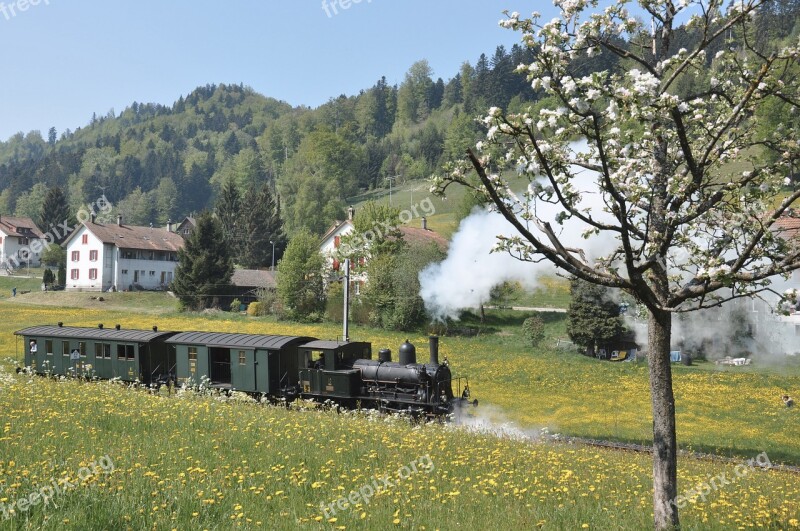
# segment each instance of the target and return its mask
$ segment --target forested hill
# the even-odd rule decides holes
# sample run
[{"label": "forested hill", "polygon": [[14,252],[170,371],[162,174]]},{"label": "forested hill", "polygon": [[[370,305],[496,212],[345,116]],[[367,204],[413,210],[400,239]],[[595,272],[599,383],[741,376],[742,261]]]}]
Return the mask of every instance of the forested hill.
[{"label": "forested hill", "polygon": [[206,85],[179,99],[171,106],[134,103],[119,113],[93,118],[86,127],[60,133],[52,129],[44,138],[39,132],[19,133],[0,146],[0,214],[13,213],[37,217],[47,187],[60,186],[67,192],[73,210],[105,193],[131,224],[162,224],[211,206],[222,182],[233,178],[244,192],[251,183],[274,182],[281,198],[281,209],[290,232],[302,226],[319,233],[335,218],[343,218],[347,198],[366,188],[388,185],[386,178],[411,179],[428,177],[446,157],[459,153],[474,140],[477,130],[472,117],[488,103],[532,100],[535,96],[522,76],[512,75],[513,67],[526,59],[521,47],[508,51],[500,47],[492,57],[481,56],[474,68],[465,62],[459,75],[449,80],[435,79],[426,60],[413,64],[400,86],[391,86],[383,79],[354,96],[340,96],[317,108],[293,107],[240,85]]},{"label": "forested hill", "polygon": [[[428,177],[446,161],[459,156],[481,136],[475,118],[490,105],[516,110],[538,99],[523,76],[514,73],[515,66],[531,61],[531,51],[515,46],[509,51],[500,46],[491,57],[482,55],[474,65],[463,63],[459,74],[450,80],[436,79],[425,59],[411,66],[400,86],[390,86],[384,78],[353,96],[342,95],[317,108],[297,107],[259,94],[242,85],[207,85],[179,98],[172,106],[134,103],[118,114],[111,112],[74,131],[19,134],[0,144],[0,213],[37,217],[47,188],[60,185],[67,193],[73,211],[104,193],[123,215],[129,224],[162,224],[211,207],[223,181],[234,180],[243,192],[253,184],[272,183],[281,197],[281,213],[290,234],[303,226],[319,234],[336,218],[343,218],[348,198],[367,188],[386,187],[388,183]],[[800,0],[781,0],[769,3],[761,15],[758,36],[767,45],[797,32]],[[605,54],[579,67],[575,74],[626,67]],[[693,79],[708,73],[691,73],[678,89],[690,91]],[[685,33],[685,41],[700,37]]]}]

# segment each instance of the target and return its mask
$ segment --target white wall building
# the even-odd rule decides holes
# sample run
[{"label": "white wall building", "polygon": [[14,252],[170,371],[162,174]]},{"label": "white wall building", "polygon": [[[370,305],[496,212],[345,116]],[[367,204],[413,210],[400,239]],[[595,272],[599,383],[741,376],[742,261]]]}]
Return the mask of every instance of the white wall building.
[{"label": "white wall building", "polygon": [[165,228],[144,227],[123,225],[120,217],[117,224],[100,224],[93,221],[85,223],[73,232],[64,243],[67,251],[66,291],[157,290],[166,289],[173,280],[178,258],[178,250],[183,247],[184,241],[181,236]]},{"label": "white wall building", "polygon": [[46,245],[43,234],[33,221],[29,218],[23,218],[4,216],[0,216],[0,266],[3,270],[23,268],[29,265],[35,267],[40,265],[40,256]]}]

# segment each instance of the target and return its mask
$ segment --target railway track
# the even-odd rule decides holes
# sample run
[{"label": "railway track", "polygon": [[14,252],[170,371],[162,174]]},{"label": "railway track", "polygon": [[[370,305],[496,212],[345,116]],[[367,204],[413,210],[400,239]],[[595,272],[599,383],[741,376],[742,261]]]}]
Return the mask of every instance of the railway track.
[{"label": "railway track", "polygon": [[[557,435],[548,435],[545,439],[555,442],[588,446],[638,453],[643,453],[652,454],[652,446],[648,446],[634,443],[626,443],[577,437]],[[744,460],[740,458],[727,457],[714,454],[682,450],[678,450],[679,457],[689,458],[698,460],[725,463],[726,464],[741,464]],[[800,475],[800,466],[786,465],[772,465],[769,467],[762,467],[766,470],[775,470],[788,472]]]}]

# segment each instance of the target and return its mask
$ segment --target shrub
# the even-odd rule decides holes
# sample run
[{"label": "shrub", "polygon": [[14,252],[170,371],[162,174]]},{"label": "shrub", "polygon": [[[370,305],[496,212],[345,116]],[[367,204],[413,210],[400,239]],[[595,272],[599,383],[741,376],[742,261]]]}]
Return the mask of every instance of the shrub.
[{"label": "shrub", "polygon": [[241,302],[238,298],[236,298],[231,302],[230,311],[233,312],[239,312],[241,308],[242,303]]},{"label": "shrub", "polygon": [[523,334],[526,340],[530,342],[532,346],[536,346],[543,340],[545,336],[544,322],[539,315],[535,315],[526,319],[525,320],[522,325]]},{"label": "shrub", "polygon": [[248,306],[247,311],[247,315],[252,316],[257,316],[264,315],[264,307],[263,303],[259,302],[251,302]]}]

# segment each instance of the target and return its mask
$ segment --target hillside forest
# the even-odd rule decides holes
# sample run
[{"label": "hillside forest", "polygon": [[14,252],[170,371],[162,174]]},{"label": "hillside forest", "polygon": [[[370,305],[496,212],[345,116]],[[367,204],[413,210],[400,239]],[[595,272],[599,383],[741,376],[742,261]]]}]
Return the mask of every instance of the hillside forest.
[{"label": "hillside forest", "polygon": [[[490,55],[482,54],[474,64],[463,62],[457,75],[447,80],[437,77],[425,59],[412,64],[399,85],[389,85],[384,77],[355,95],[341,95],[314,109],[275,100],[242,85],[205,85],[178,99],[171,106],[135,102],[117,114],[113,109],[74,130],[19,133],[0,143],[0,214],[38,217],[48,188],[59,187],[65,191],[72,213],[104,194],[116,207],[108,216],[124,215],[125,223],[162,225],[213,207],[223,187],[234,185],[243,196],[268,184],[279,199],[280,214],[289,237],[301,230],[321,235],[335,219],[344,219],[349,199],[363,191],[430,177],[446,162],[460,157],[483,134],[478,117],[491,105],[514,111],[547,103],[515,69],[517,65],[530,62],[533,51],[517,45],[508,50],[501,46]],[[769,49],[798,32],[800,0],[782,0],[764,4],[758,18],[758,45]],[[574,66],[580,75],[602,70],[623,71],[631,67],[606,54]],[[688,73],[676,88],[687,94],[702,76],[713,76],[713,54],[708,54],[706,71]],[[686,47],[701,36],[685,30],[672,46]],[[759,127],[769,128],[780,117],[781,109],[773,109],[770,116],[759,117]],[[738,37],[733,31],[724,45],[734,46]]]}]

